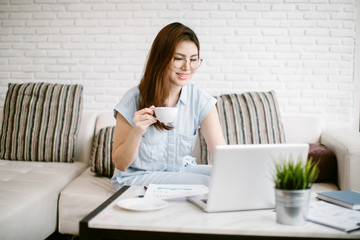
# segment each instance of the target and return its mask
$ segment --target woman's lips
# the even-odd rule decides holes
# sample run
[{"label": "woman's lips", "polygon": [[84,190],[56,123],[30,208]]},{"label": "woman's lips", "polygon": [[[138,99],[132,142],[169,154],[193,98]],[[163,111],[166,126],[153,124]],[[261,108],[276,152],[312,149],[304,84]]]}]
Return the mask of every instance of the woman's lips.
[{"label": "woman's lips", "polygon": [[188,79],[188,78],[190,74],[186,73],[176,73],[178,77],[182,80],[184,80]]}]

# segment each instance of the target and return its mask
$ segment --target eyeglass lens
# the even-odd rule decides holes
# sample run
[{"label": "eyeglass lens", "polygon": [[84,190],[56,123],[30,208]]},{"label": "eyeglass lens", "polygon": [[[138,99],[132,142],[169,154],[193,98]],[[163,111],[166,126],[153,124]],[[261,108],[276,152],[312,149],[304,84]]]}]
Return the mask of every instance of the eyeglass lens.
[{"label": "eyeglass lens", "polygon": [[188,60],[190,63],[190,68],[195,69],[196,69],[201,65],[202,59],[196,58],[194,58],[187,60],[183,58],[174,58],[174,62],[173,60],[174,66],[176,68],[180,68],[184,67]]}]

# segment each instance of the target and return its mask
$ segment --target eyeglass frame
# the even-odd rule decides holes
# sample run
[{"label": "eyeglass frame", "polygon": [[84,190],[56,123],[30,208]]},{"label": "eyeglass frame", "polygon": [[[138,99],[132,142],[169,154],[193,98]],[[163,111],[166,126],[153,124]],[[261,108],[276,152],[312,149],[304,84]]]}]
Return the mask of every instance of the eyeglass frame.
[{"label": "eyeglass frame", "polygon": [[174,67],[177,69],[181,69],[182,68],[186,65],[188,61],[190,62],[189,65],[192,70],[194,70],[198,69],[201,65],[203,61],[203,59],[199,58],[198,59],[199,63],[197,67],[195,68],[194,69],[191,65],[191,58],[189,59],[182,58],[181,62],[182,61],[185,61],[185,63],[180,67],[179,68],[175,66],[175,60],[181,58],[179,57],[174,57],[172,58],[173,66]]}]

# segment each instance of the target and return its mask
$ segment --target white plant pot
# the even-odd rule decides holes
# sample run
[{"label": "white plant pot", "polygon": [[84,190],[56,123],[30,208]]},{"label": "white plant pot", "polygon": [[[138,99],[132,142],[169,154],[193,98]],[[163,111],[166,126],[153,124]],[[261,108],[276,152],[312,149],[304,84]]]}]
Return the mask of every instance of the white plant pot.
[{"label": "white plant pot", "polygon": [[276,213],[276,218],[278,223],[288,225],[304,225],[307,221],[307,217],[308,213],[311,189],[299,190],[287,190],[275,189]]}]

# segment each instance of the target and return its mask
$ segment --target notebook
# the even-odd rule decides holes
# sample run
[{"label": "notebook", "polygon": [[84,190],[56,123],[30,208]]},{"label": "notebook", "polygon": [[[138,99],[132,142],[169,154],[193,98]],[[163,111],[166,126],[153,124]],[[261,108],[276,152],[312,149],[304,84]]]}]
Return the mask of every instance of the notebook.
[{"label": "notebook", "polygon": [[253,144],[249,145],[226,145],[216,147],[213,159],[213,165],[211,175],[211,179],[208,195],[187,197],[189,201],[202,209],[206,212],[215,212],[244,210],[267,209],[275,208],[275,194],[273,178],[275,160],[276,161],[281,157],[288,160],[291,157],[296,160],[300,155],[304,161],[306,161],[309,148],[309,144]]},{"label": "notebook", "polygon": [[317,193],[317,198],[323,200],[343,206],[354,210],[360,210],[360,192],[349,190],[342,190],[344,191],[339,191],[321,192]]}]

